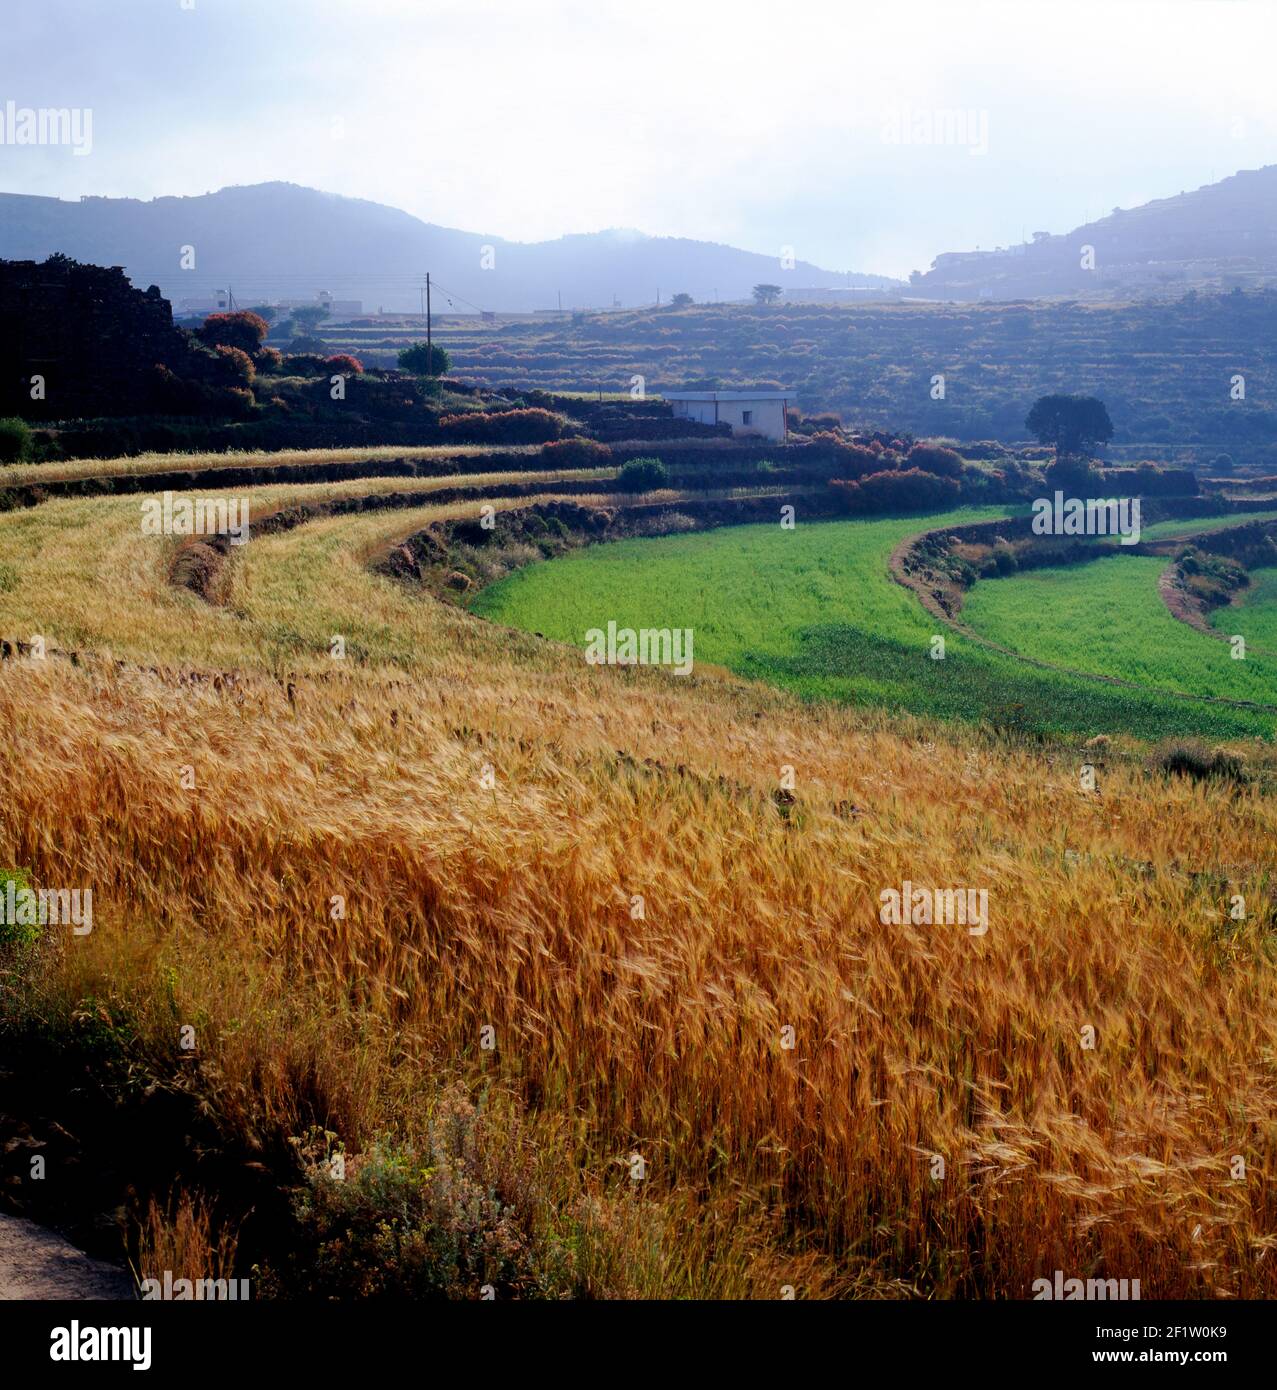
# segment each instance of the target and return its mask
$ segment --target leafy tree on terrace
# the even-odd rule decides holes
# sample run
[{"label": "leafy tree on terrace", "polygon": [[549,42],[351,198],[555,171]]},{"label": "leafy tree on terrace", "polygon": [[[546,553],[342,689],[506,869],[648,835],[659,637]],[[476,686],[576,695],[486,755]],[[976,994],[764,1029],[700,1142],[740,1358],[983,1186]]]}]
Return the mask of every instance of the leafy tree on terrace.
[{"label": "leafy tree on terrace", "polygon": [[687,293],[676,293],[670,301],[671,308],[678,309],[692,307],[694,303],[692,296]]},{"label": "leafy tree on terrace", "polygon": [[1088,445],[1105,443],[1113,436],[1113,426],[1104,403],[1096,398],[1058,394],[1045,396],[1037,400],[1026,418],[1025,425],[1042,443],[1054,446],[1057,456],[1082,452]]},{"label": "leafy tree on terrace", "polygon": [[329,307],[324,304],[318,304],[298,307],[292,310],[291,320],[296,332],[314,331],[318,326],[319,322],[329,314]]},{"label": "leafy tree on terrace", "polygon": [[417,342],[401,350],[397,358],[399,368],[417,375],[435,376],[445,374],[450,366],[450,355],[440,346]]},{"label": "leafy tree on terrace", "polygon": [[755,302],[761,305],[769,305],[775,303],[779,298],[783,290],[779,285],[762,283],[755,286],[752,291]]}]

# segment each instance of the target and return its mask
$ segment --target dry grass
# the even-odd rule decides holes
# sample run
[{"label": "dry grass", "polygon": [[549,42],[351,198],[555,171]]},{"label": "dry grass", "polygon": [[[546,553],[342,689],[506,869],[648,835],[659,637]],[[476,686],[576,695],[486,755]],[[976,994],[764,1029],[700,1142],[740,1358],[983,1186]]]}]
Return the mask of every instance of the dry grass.
[{"label": "dry grass", "polygon": [[514,456],[538,454],[540,445],[445,445],[429,446],[389,446],[283,450],[272,452],[247,450],[146,453],[131,457],[108,459],[87,458],[40,464],[20,463],[0,466],[0,487],[102,476],[125,476],[199,469],[293,466],[301,467],[368,460],[465,458],[496,453]]},{"label": "dry grass", "polygon": [[174,1284],[178,1281],[228,1280],[233,1277],[237,1239],[233,1231],[218,1224],[209,1208],[197,1198],[184,1194],[174,1198],[166,1208],[153,1200],[149,1204],[139,1232],[139,1252],[136,1275],[139,1284],[152,1279],[164,1285],[166,1273]]},{"label": "dry grass", "polygon": [[[236,568],[224,612],[164,590],[160,555],[142,551],[107,499],[50,505],[0,521],[0,555],[22,525],[37,574],[5,598],[75,643],[167,667],[155,673],[91,659],[0,664],[0,863],[28,866],[40,884],[94,886],[96,929],[47,952],[29,997],[44,1019],[68,1019],[86,995],[100,1002],[153,1069],[178,1071],[177,1028],[193,1022],[199,1037],[198,1084],[228,1133],[250,1141],[322,1123],[357,1155],[386,1135],[415,1146],[448,1087],[504,1099],[491,1118],[497,1136],[525,1126],[499,1170],[531,1240],[570,1249],[573,1292],[654,1296],[824,1294],[1026,1297],[1040,1273],[1141,1278],[1144,1297],[1277,1295],[1271,1172],[1277,1135],[1273,929],[1269,901],[1277,815],[1260,791],[1165,781],[1130,760],[1108,765],[1099,797],[1078,792],[1077,755],[991,744],[978,733],[799,703],[742,683],[585,667],[578,655],[491,627],[367,573],[366,556],[435,513],[361,514],[254,541]],[[878,893],[903,882],[989,889],[990,931],[881,925]],[[187,682],[185,664],[240,669],[229,689]],[[797,769],[794,803],[774,799],[782,765]],[[327,660],[330,633],[347,633],[353,660]],[[1246,921],[1229,921],[1231,893],[1247,896]]]}]

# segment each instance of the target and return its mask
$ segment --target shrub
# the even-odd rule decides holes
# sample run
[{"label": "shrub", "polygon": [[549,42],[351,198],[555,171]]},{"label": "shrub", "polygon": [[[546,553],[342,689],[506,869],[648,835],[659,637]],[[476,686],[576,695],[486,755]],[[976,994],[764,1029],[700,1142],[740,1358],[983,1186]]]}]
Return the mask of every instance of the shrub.
[{"label": "shrub", "polygon": [[1116,491],[1121,495],[1159,496],[1176,495],[1197,495],[1200,489],[1196,475],[1189,469],[1163,467],[1151,461],[1144,461],[1129,469],[1106,470],[1102,475],[1105,487],[1112,493]]},{"label": "shrub", "polygon": [[[31,923],[9,919],[7,903],[9,883],[13,883],[15,896],[31,887],[29,877],[22,869],[11,870],[0,869],[0,948],[11,947],[26,949],[35,945],[39,937],[39,922]],[[15,901],[15,920],[18,914]]]},{"label": "shrub", "polygon": [[[217,384],[210,382],[180,378],[162,363],[152,369],[151,390],[156,409],[159,413],[186,415],[245,417],[255,404],[252,392],[243,386]],[[95,432],[94,451],[106,457],[136,452],[136,441],[129,443],[119,431],[109,427]],[[219,357],[216,370],[233,374],[236,369],[232,360],[224,362]]]},{"label": "shrub", "polygon": [[251,416],[256,406],[256,402],[252,392],[245,387],[229,387],[220,392],[220,404],[227,415],[235,419],[246,419]]},{"label": "shrub", "polygon": [[1180,740],[1160,745],[1154,754],[1153,767],[1167,775],[1184,776],[1196,781],[1217,779],[1243,782],[1247,779],[1244,762],[1240,756],[1221,747],[1208,750],[1200,742]]},{"label": "shrub", "polygon": [[641,493],[668,486],[669,480],[669,471],[663,462],[656,458],[636,458],[630,460],[621,468],[615,481],[617,491],[633,493]]},{"label": "shrub", "polygon": [[1048,489],[1061,491],[1076,496],[1098,496],[1103,489],[1103,480],[1098,470],[1088,460],[1069,455],[1056,458],[1045,470],[1045,482]]},{"label": "shrub", "polygon": [[306,352],[291,352],[282,356],[282,374],[303,377],[319,375],[325,369],[326,359],[322,354]]},{"label": "shrub", "polygon": [[250,386],[257,376],[252,360],[246,352],[239,348],[219,344],[215,349],[221,365],[220,377],[229,385]]},{"label": "shrub", "polygon": [[259,373],[270,375],[278,375],[283,363],[283,357],[278,349],[263,345],[254,356],[254,361]]},{"label": "shrub", "polygon": [[856,480],[869,474],[889,470],[895,466],[895,460],[875,453],[870,449],[856,444],[848,444],[844,440],[817,436],[806,447],[807,452],[792,456],[806,468],[806,458],[812,458],[811,471],[827,480]]},{"label": "shrub", "polygon": [[909,467],[945,477],[960,477],[964,468],[960,455],[952,449],[931,443],[918,443],[909,451],[906,460]]},{"label": "shrub", "polygon": [[20,461],[30,456],[32,444],[32,432],[30,426],[22,419],[15,417],[0,418],[0,464]]},{"label": "shrub", "polygon": [[268,325],[261,316],[250,311],[238,311],[229,313],[210,314],[198,331],[198,337],[209,346],[235,348],[249,354],[257,352],[268,331]]},{"label": "shrub", "polygon": [[996,547],[992,555],[994,567],[997,575],[1004,576],[1014,573],[1019,570],[1019,563],[1014,549],[1008,545],[1003,544]]},{"label": "shrub", "polygon": [[694,517],[675,511],[665,511],[654,517],[641,518],[633,524],[632,531],[635,536],[661,536],[695,531],[700,529],[701,525]]},{"label": "shrub", "polygon": [[881,447],[868,447],[852,444],[843,446],[837,457],[838,477],[855,479],[873,473],[885,471],[891,468],[891,462],[884,459]]},{"label": "shrub", "polygon": [[330,356],[325,360],[325,368],[331,374],[341,374],[362,375],[364,370],[362,362],[352,355],[343,353]]},{"label": "shrub", "polygon": [[898,511],[919,511],[938,510],[955,504],[961,492],[957,480],[942,477],[917,469],[875,472],[858,481],[831,479],[830,486],[840,489],[846,509],[854,514],[871,514]]},{"label": "shrub", "polygon": [[557,468],[598,467],[607,466],[612,456],[612,450],[606,445],[583,437],[573,437],[545,444],[541,451],[541,458],[547,464]]},{"label": "shrub", "polygon": [[538,1238],[533,1219],[545,1196],[536,1189],[530,1145],[513,1125],[499,1126],[457,1091],[444,1096],[432,1114],[426,1135],[412,1148],[381,1139],[365,1154],[350,1156],[342,1182],[332,1178],[325,1152],[334,1135],[313,1131],[297,1145],[309,1178],[295,1199],[297,1242],[290,1261],[266,1272],[266,1284],[272,1295],[412,1299],[472,1297],[476,1288],[489,1283],[503,1296],[563,1296],[571,1292],[570,1266],[555,1242]]},{"label": "shrub", "polygon": [[543,444],[559,438],[563,427],[561,416],[537,407],[496,412],[471,412],[443,416],[439,423],[446,438],[452,442],[507,444]]},{"label": "shrub", "polygon": [[419,375],[442,376],[449,370],[451,363],[449,355],[446,350],[436,344],[428,345],[419,341],[400,350],[397,357],[398,365],[401,369]]}]

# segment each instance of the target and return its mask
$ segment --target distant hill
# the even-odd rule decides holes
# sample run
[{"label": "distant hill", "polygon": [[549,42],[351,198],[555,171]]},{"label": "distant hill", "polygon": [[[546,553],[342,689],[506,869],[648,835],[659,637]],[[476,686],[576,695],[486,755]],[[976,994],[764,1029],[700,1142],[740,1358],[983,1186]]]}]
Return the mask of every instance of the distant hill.
[{"label": "distant hill", "polygon": [[[1038,231],[1030,244],[991,251],[947,253],[937,256],[929,273],[912,276],[910,294],[933,299],[1003,299],[1118,297],[1181,293],[1186,290],[1277,287],[1277,165],[1242,172],[1196,190],[1121,211],[1058,236]],[[1094,247],[1094,270],[1083,268],[1084,249]]]},{"label": "distant hill", "polygon": [[[365,311],[416,311],[427,269],[442,288],[436,310],[479,308],[517,313],[561,307],[638,306],[685,291],[699,300],[747,298],[756,283],[767,282],[790,288],[834,285],[901,289],[901,283],[884,277],[828,272],[803,261],[784,271],[776,258],[713,243],[617,230],[568,236],[552,241],[526,244],[430,224],[395,208],[284,183],[265,183],[191,197],[161,197],[150,201],[94,197],[73,201],[0,193],[0,258],[41,260],[56,251],[95,265],[121,265],[137,286],[156,284],[180,314],[183,300],[201,298],[231,286],[239,303],[288,298],[309,299],[326,289],[339,299],[361,299]],[[181,270],[182,247],[194,247],[195,269]]]}]

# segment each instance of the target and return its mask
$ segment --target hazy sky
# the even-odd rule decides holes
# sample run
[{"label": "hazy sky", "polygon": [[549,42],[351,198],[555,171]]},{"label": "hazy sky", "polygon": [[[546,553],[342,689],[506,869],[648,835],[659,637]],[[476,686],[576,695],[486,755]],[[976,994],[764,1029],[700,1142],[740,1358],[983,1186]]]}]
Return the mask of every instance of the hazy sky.
[{"label": "hazy sky", "polygon": [[1277,160],[1277,109],[1272,72],[1277,6],[1272,0],[939,0],[628,0],[31,0],[6,0],[0,22],[0,105],[91,109],[93,151],[0,144],[0,190],[61,196],[197,194],[230,184],[282,179],[399,206],[431,222],[527,241],[617,226],[715,240],[779,255],[783,246],[825,267],[905,274],[942,251],[1010,244],[1037,230],[1063,231],[1087,219]]}]

